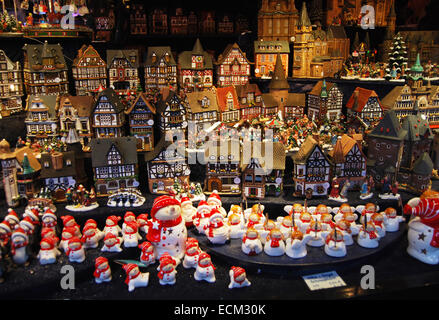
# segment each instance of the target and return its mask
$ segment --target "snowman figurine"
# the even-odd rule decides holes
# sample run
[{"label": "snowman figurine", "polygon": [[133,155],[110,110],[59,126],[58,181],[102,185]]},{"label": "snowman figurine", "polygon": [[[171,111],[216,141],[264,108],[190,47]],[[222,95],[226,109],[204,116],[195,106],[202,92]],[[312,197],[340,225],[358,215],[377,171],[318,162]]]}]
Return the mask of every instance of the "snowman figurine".
[{"label": "snowman figurine", "polygon": [[57,258],[61,253],[56,247],[56,239],[49,237],[45,237],[47,238],[43,238],[40,242],[40,250],[37,256],[41,265],[50,264],[51,264],[55,263]]},{"label": "snowman figurine", "polygon": [[45,228],[51,228],[55,233],[57,230],[57,218],[53,211],[49,209],[47,209],[42,216],[42,227]]},{"label": "snowman figurine", "polygon": [[228,216],[228,220],[227,223],[230,229],[230,238],[233,239],[240,239],[245,231],[244,220],[243,222],[242,216],[238,213],[232,213]]},{"label": "snowman figurine", "polygon": [[12,259],[15,264],[19,265],[23,265],[27,266],[29,263],[28,258],[29,260],[29,254],[28,249],[29,239],[27,234],[22,228],[18,227],[12,232],[11,239],[11,244],[10,244]]},{"label": "snowman figurine", "polygon": [[123,265],[124,272],[125,270],[126,274],[126,277],[127,275],[125,282],[128,286],[128,291],[131,292],[137,288],[140,287],[146,287],[148,286],[149,278],[149,273],[141,273],[138,266],[135,264],[130,263]]},{"label": "snowman figurine", "polygon": [[320,247],[325,245],[325,239],[326,235],[323,229],[321,222],[317,220],[313,220],[310,224],[309,228],[307,229],[306,234],[311,236],[309,240],[307,241],[307,245],[314,247]]},{"label": "snowman figurine", "polygon": [[247,278],[245,269],[241,267],[232,266],[230,270],[229,271],[230,282],[228,287],[229,289],[246,287],[251,285],[250,281]]},{"label": "snowman figurine", "polygon": [[197,210],[193,205],[191,199],[188,197],[183,197],[181,200],[181,208],[182,216],[185,222],[187,228],[193,225],[193,220],[196,216]]},{"label": "snowman figurine", "polygon": [[397,232],[399,229],[399,225],[400,223],[405,221],[405,218],[402,216],[398,216],[397,214],[397,210],[391,207],[387,207],[384,211],[385,218],[384,223],[385,228],[387,232]]},{"label": "snowman figurine", "polygon": [[152,219],[149,221],[148,226],[147,240],[151,242],[155,249],[155,251],[158,259],[166,252],[179,262],[184,256],[187,237],[187,231],[185,223],[181,215],[181,206],[179,201],[167,195],[163,195],[155,199],[150,214]]},{"label": "snowman figurine", "polygon": [[377,248],[379,245],[379,236],[375,226],[372,221],[370,221],[366,223],[366,227],[362,226],[359,233],[357,238],[357,242],[361,247],[368,248]]},{"label": "snowman figurine", "polygon": [[99,284],[103,282],[108,282],[112,280],[112,276],[110,267],[108,261],[108,259],[104,257],[99,257],[95,259],[95,270],[93,274],[94,278],[95,278],[95,282]]},{"label": "snowman figurine", "polygon": [[216,281],[215,272],[215,268],[211,261],[210,255],[204,252],[199,255],[198,263],[194,275],[195,280],[200,281],[204,280],[210,283],[214,283]]},{"label": "snowman figurine", "polygon": [[137,222],[136,219],[136,217],[134,213],[130,211],[127,211],[124,216],[124,221],[122,225],[122,229],[121,230],[123,236],[125,232],[125,229],[128,223],[133,222]]},{"label": "snowman figurine", "polygon": [[148,230],[148,214],[140,214],[137,218],[138,229],[139,231],[145,233],[143,234],[147,234]]},{"label": "snowman figurine", "polygon": [[285,252],[285,244],[283,240],[283,236],[280,230],[275,228],[276,229],[272,229],[266,239],[264,247],[264,251],[267,255],[272,256],[282,256]]},{"label": "snowman figurine", "polygon": [[262,252],[263,248],[261,241],[259,237],[259,234],[257,230],[253,228],[248,228],[242,240],[241,248],[244,253],[250,256],[256,255]]},{"label": "snowman figurine", "polygon": [[306,247],[307,243],[311,240],[313,236],[309,233],[304,235],[297,226],[292,229],[291,235],[286,241],[286,247],[285,251],[286,255],[292,258],[296,259],[305,257],[307,255],[307,251]]},{"label": "snowman figurine", "polygon": [[117,237],[122,233],[122,229],[119,227],[118,222],[122,219],[120,218],[122,217],[113,215],[107,217],[105,226],[103,230],[104,234],[107,235],[108,233],[112,233],[113,234]]},{"label": "snowman figurine", "polygon": [[156,259],[154,248],[150,242],[146,241],[145,241],[138,245],[141,251],[140,257],[140,261],[144,263],[146,265],[154,264]]},{"label": "snowman figurine", "polygon": [[50,228],[43,228],[41,231],[41,239],[43,239],[47,237],[53,238],[53,239],[55,243],[55,247],[58,248],[59,246],[59,239],[54,231]]},{"label": "snowman figurine", "polygon": [[200,234],[205,234],[205,231],[209,222],[209,218],[211,210],[211,209],[207,202],[203,200],[201,201],[200,201],[198,206],[197,209],[196,217],[193,219],[193,223]]},{"label": "snowman figurine", "polygon": [[93,219],[88,219],[85,223],[84,228],[90,225],[94,227],[97,235],[100,241],[101,240],[104,238],[105,234],[104,232],[99,229],[98,228],[97,222]]},{"label": "snowman figurine", "polygon": [[81,240],[77,237],[75,236],[70,239],[69,238],[68,245],[66,250],[66,254],[68,257],[70,262],[82,263],[85,259],[86,258],[84,249]]},{"label": "snowman figurine", "polygon": [[7,221],[9,224],[11,228],[11,230],[14,230],[19,223],[19,221],[20,221],[17,213],[13,209],[9,208],[8,210],[8,214],[5,216],[4,221]]},{"label": "snowman figurine", "polygon": [[222,202],[217,190],[214,190],[208,198],[207,200],[207,204],[209,205],[211,209],[218,209],[218,210],[223,217],[224,218],[228,217],[227,216],[227,213],[225,209],[222,206]]},{"label": "snowman figurine", "polygon": [[102,252],[121,252],[122,250],[121,246],[122,242],[122,238],[118,237],[109,231],[105,236],[103,242],[104,240],[104,244],[101,249]]},{"label": "snowman figurine", "polygon": [[61,218],[63,222],[63,227],[65,228],[69,227],[74,228],[75,232],[75,237],[81,238],[82,234],[81,235],[80,227],[76,222],[73,216],[69,215],[65,215],[67,216],[61,216]]},{"label": "snowman figurine", "polygon": [[101,234],[97,231],[95,226],[93,224],[89,224],[84,227],[82,232],[83,234],[81,241],[83,242],[85,250],[86,249],[93,248],[97,248],[101,239]]},{"label": "snowman figurine", "polygon": [[137,227],[138,226],[136,221],[135,220],[133,221],[127,222],[125,227],[125,231],[123,235],[123,243],[126,248],[133,247],[137,247],[138,245],[138,241],[142,239],[142,238],[138,232]]},{"label": "snowman figurine", "polygon": [[61,240],[59,246],[64,252],[66,251],[68,246],[68,242],[71,238],[75,236],[75,233],[76,229],[72,227],[63,228],[61,235]]},{"label": "snowman figurine", "polygon": [[324,252],[329,256],[339,258],[337,257],[342,257],[346,256],[347,253],[343,235],[339,230],[335,229],[334,229],[327,234],[325,242]]},{"label": "snowman figurine", "polygon": [[177,275],[176,266],[176,262],[174,258],[165,252],[160,258],[159,260],[158,275],[160,285],[174,285],[176,282],[176,273]]},{"label": "snowman figurine", "polygon": [[208,227],[206,231],[206,235],[209,241],[213,244],[225,244],[230,238],[230,227],[223,222],[223,217],[217,208],[213,208],[209,219],[209,223]]},{"label": "snowman figurine", "polygon": [[199,256],[202,252],[200,248],[197,240],[193,238],[188,238],[188,240],[186,243],[186,250],[183,262],[183,267],[187,269],[190,268],[196,268],[197,264],[198,264]]},{"label": "snowman figurine", "polygon": [[8,222],[6,221],[2,221],[0,224],[0,244],[6,247],[9,243],[9,242],[11,235],[12,230]]}]

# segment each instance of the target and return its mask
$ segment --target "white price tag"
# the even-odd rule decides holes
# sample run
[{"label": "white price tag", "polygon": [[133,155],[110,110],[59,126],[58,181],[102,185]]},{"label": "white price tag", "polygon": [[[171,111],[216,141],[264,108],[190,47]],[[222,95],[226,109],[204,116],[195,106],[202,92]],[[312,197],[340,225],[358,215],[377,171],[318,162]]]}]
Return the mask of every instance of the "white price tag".
[{"label": "white price tag", "polygon": [[315,274],[311,275],[303,276],[305,282],[311,291],[330,288],[346,286],[346,284],[340,276],[334,270],[329,272]]}]

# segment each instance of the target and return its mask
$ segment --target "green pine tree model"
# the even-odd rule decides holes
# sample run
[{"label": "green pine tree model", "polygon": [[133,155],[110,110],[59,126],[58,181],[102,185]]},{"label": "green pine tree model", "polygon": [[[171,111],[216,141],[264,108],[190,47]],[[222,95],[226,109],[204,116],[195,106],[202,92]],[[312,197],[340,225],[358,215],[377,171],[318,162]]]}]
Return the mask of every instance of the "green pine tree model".
[{"label": "green pine tree model", "polygon": [[407,48],[405,43],[400,33],[399,33],[394,36],[392,46],[390,47],[389,60],[388,65],[386,69],[386,73],[385,78],[387,79],[394,78],[399,76],[401,78],[405,76],[405,72],[407,69],[407,60],[408,62],[407,53]]}]

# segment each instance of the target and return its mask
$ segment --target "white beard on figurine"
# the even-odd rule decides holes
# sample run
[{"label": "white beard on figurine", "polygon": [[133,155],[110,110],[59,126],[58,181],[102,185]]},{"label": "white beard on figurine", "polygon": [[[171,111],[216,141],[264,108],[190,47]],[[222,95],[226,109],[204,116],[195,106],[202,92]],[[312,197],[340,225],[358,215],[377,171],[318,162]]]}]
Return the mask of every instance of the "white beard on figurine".
[{"label": "white beard on figurine", "polygon": [[328,256],[335,257],[337,258],[346,256],[347,252],[346,250],[346,246],[344,242],[343,234],[339,231],[335,229],[334,230],[328,233],[326,237],[324,251]]},{"label": "white beard on figurine", "polygon": [[205,229],[206,231],[209,222],[209,218],[211,210],[210,206],[208,205],[206,201],[200,201],[198,206],[197,209],[196,217],[193,219],[193,223],[200,234],[205,234]]},{"label": "white beard on figurine", "polygon": [[108,233],[112,233],[113,234],[117,237],[122,233],[122,229],[119,227],[118,223],[121,219],[121,217],[112,215],[112,216],[107,217],[106,222],[106,224],[103,230],[104,234],[107,235]]},{"label": "white beard on figurine", "polygon": [[181,215],[181,207],[179,201],[169,196],[165,195],[155,199],[151,211],[151,220],[149,221],[148,228],[147,240],[151,242],[154,247],[158,260],[167,251],[173,258],[177,259],[177,264],[183,259],[185,251],[187,236],[187,231],[185,223]]},{"label": "white beard on figurine", "polygon": [[283,240],[283,236],[280,230],[278,229],[273,229],[269,234],[266,239],[264,247],[264,251],[267,255],[272,256],[282,256],[285,252],[285,244]]},{"label": "white beard on figurine", "polygon": [[85,259],[86,258],[85,253],[85,251],[82,245],[81,240],[77,237],[72,237],[68,242],[68,246],[66,250],[66,254],[70,262],[82,263]]},{"label": "white beard on figurine", "polygon": [[398,216],[397,213],[396,209],[395,209],[391,207],[387,207],[389,208],[385,209],[384,214],[386,217],[384,221],[384,225],[385,227],[387,232],[395,232],[399,231],[399,227],[400,223],[405,221],[405,218],[402,216]]},{"label": "white beard on figurine", "polygon": [[204,252],[199,255],[199,259],[194,276],[195,280],[200,281],[204,280],[210,283],[214,283],[216,281],[215,272],[215,268],[211,261],[210,255]]},{"label": "white beard on figurine", "polygon": [[246,278],[246,273],[244,268],[232,266],[230,270],[229,271],[230,282],[228,287],[229,289],[246,287],[251,285],[250,281]]},{"label": "white beard on figurine", "polygon": [[236,213],[231,213],[233,214],[229,215],[227,223],[230,228],[230,238],[233,239],[240,239],[245,232],[245,227],[244,222],[241,218],[240,214]]},{"label": "white beard on figurine", "polygon": [[366,227],[362,226],[359,233],[357,238],[357,242],[361,247],[368,248],[377,248],[379,245],[379,238],[380,238],[376,229],[373,223],[374,222],[367,222]]},{"label": "white beard on figurine", "polygon": [[247,229],[246,233],[243,238],[242,240],[241,249],[244,253],[250,256],[256,255],[262,252],[263,250],[263,246],[259,237],[258,231],[253,228],[249,228],[251,229]]},{"label": "white beard on figurine", "polygon": [[95,270],[93,274],[96,283],[108,282],[112,280],[112,276],[110,267],[108,263],[108,259],[107,259],[103,257],[99,257],[95,259]]},{"label": "white beard on figurine", "polygon": [[199,256],[202,252],[202,251],[199,247],[198,242],[196,239],[192,238],[188,238],[188,240],[186,244],[186,250],[183,262],[183,267],[187,269],[190,268],[196,268],[198,263],[199,257]]},{"label": "white beard on figurine", "polygon": [[102,248],[101,249],[102,252],[121,252],[122,250],[121,246],[122,242],[122,238],[116,236],[112,233],[111,232],[107,233],[104,239],[104,244]]},{"label": "white beard on figurine", "polygon": [[62,254],[61,253],[56,247],[56,242],[54,238],[48,237],[43,239],[42,239],[40,243],[40,250],[37,256],[41,265],[50,264],[56,263],[57,257]]},{"label": "white beard on figurine", "polygon": [[137,222],[135,221],[134,221],[126,223],[125,231],[123,235],[123,243],[126,248],[133,247],[137,247],[138,245],[138,241],[143,239],[140,235],[137,230]]},{"label": "white beard on figurine", "polygon": [[209,241],[213,244],[225,244],[230,238],[230,228],[227,223],[224,223],[224,219],[218,209],[214,209],[211,211],[211,215],[209,219],[209,223],[208,227],[206,231],[206,235]]},{"label": "white beard on figurine", "polygon": [[218,209],[221,215],[225,218],[227,217],[227,213],[225,209],[222,206],[222,202],[220,197],[218,193],[218,191],[214,190],[207,200],[207,204],[209,205],[211,209],[215,209],[214,208]]},{"label": "white beard on figurine", "polygon": [[177,275],[176,267],[176,263],[175,259],[168,254],[166,254],[166,253],[161,256],[160,261],[159,267],[156,269],[160,272],[158,272],[158,276],[160,285],[174,285],[176,282],[176,273]]},{"label": "white beard on figurine", "polygon": [[101,236],[93,225],[89,224],[90,225],[85,226],[82,233],[83,235],[81,239],[82,243],[83,242],[85,250],[86,249],[93,248],[97,248],[101,239]]},{"label": "white beard on figurine", "polygon": [[307,236],[309,233],[310,237],[306,244],[312,247],[320,247],[325,245],[325,241],[326,233],[324,235],[324,232],[322,228],[322,224],[318,221],[317,220],[313,220],[310,225],[307,231],[306,232]]},{"label": "white beard on figurine", "polygon": [[123,267],[124,271],[125,271],[127,276],[125,282],[128,286],[128,291],[131,292],[136,288],[141,287],[147,287],[149,282],[149,273],[141,273],[138,266],[135,264],[125,264]]},{"label": "white beard on figurine", "polygon": [[186,227],[189,227],[193,225],[193,219],[195,219],[197,211],[197,209],[193,206],[192,202],[189,197],[183,197],[181,200],[181,213],[186,225]]},{"label": "white beard on figurine", "polygon": [[307,250],[306,246],[312,237],[312,235],[308,233],[304,235],[303,234],[299,229],[298,227],[293,227],[293,230],[291,236],[286,241],[286,247],[285,251],[286,255],[290,257],[291,258],[297,259],[305,257],[307,254]]},{"label": "white beard on figurine", "polygon": [[154,248],[150,242],[146,241],[145,241],[138,245],[141,251],[140,257],[140,261],[146,265],[154,264],[156,259]]}]

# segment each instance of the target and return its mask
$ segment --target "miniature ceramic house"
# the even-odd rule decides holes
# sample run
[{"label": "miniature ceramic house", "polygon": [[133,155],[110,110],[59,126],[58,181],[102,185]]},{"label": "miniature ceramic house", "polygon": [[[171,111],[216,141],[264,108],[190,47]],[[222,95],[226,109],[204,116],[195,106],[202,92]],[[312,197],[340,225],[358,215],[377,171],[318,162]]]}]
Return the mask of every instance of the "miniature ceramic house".
[{"label": "miniature ceramic house", "polygon": [[264,41],[260,40],[254,42],[255,66],[255,76],[260,78],[267,79],[271,78],[275,68],[276,60],[277,55],[280,54],[281,59],[285,72],[285,76],[288,77],[288,62],[290,50],[288,41]]},{"label": "miniature ceramic house", "polygon": [[107,50],[107,65],[109,76],[109,86],[115,90],[119,94],[125,94],[128,90],[133,96],[141,82],[138,75],[139,61],[138,50]]},{"label": "miniature ceramic house", "polygon": [[187,109],[187,119],[194,122],[198,126],[198,131],[205,130],[211,126],[216,122],[219,121],[219,111],[215,92],[211,91],[199,91],[195,92],[191,92],[187,93],[186,97]]},{"label": "miniature ceramic house", "polygon": [[131,5],[130,12],[130,33],[133,35],[146,35],[147,33],[147,15],[144,8],[143,4],[139,3],[134,3]]},{"label": "miniature ceramic house", "polygon": [[217,99],[220,115],[220,121],[223,123],[228,123],[233,124],[240,121],[240,114],[238,97],[234,86],[228,86],[216,89]]},{"label": "miniature ceramic house", "polygon": [[238,140],[231,140],[226,143],[208,148],[205,153],[205,162],[207,163],[206,170],[206,179],[205,184],[207,193],[216,190],[220,194],[224,194],[239,195],[241,192],[240,152],[240,144]]},{"label": "miniature ceramic house", "polygon": [[218,86],[240,85],[244,85],[249,81],[250,71],[250,63],[247,58],[245,53],[242,52],[237,43],[232,44],[234,45],[228,45],[222,54],[218,58],[216,65],[217,77],[218,81],[217,82]]},{"label": "miniature ceramic house", "polygon": [[368,125],[369,125],[378,121],[382,118],[383,112],[383,108],[381,105],[380,100],[378,96],[375,91],[357,87],[348,101],[346,105],[347,110],[348,114],[348,118],[351,118],[357,116],[361,119]]},{"label": "miniature ceramic house", "polygon": [[169,87],[175,90],[177,86],[177,65],[172,54],[170,46],[165,47],[148,47],[148,50],[144,65],[145,75],[145,89],[154,88],[160,88]]},{"label": "miniature ceramic house", "polygon": [[145,161],[147,161],[148,181],[149,191],[154,194],[159,194],[168,193],[168,187],[174,186],[175,179],[177,179],[180,184],[188,184],[189,180],[190,170],[188,166],[184,148],[168,148],[172,142],[166,141],[164,135],[156,146],[153,151],[145,154]]},{"label": "miniature ceramic house", "polygon": [[91,128],[91,122],[90,118],[94,103],[94,98],[90,96],[78,96],[64,95],[60,97],[58,107],[59,131],[61,136],[67,137],[70,129],[75,129],[83,146],[87,146],[93,135]]},{"label": "miniature ceramic house", "polygon": [[188,32],[188,16],[183,13],[183,9],[181,8],[177,8],[176,11],[175,15],[171,16],[170,19],[170,32],[171,34],[175,34],[186,35]]},{"label": "miniature ceramic house", "polygon": [[288,93],[287,99],[284,108],[284,118],[286,121],[294,119],[298,119],[303,117],[305,113],[306,97],[307,96],[303,93]]},{"label": "miniature ceramic house", "polygon": [[213,63],[211,55],[204,50],[199,39],[197,39],[192,51],[183,51],[178,57],[180,84],[181,88],[185,88],[187,90],[192,91],[196,89],[199,90],[212,87],[213,83]]},{"label": "miniature ceramic house", "polygon": [[[294,34],[294,28],[298,19],[298,12],[295,6],[295,1],[291,0],[275,1],[263,0],[261,7],[258,13],[258,38],[270,41],[274,40],[293,41],[291,38]],[[283,28],[273,29],[277,24]]]},{"label": "miniature ceramic house", "polygon": [[72,66],[72,71],[75,82],[76,95],[84,95],[96,91],[100,87],[106,88],[107,84],[106,63],[100,56],[98,52],[90,45],[88,46],[84,45],[78,50],[78,54],[74,60]]},{"label": "miniature ceramic house", "polygon": [[236,86],[236,90],[238,97],[241,121],[244,120],[250,120],[259,117],[262,113],[262,95],[260,90],[257,84],[252,84],[248,83],[241,86]]},{"label": "miniature ceramic house", "polygon": [[308,136],[302,144],[298,152],[292,156],[294,164],[293,169],[293,180],[295,184],[295,194],[299,196],[306,196],[310,197],[315,196],[325,196],[328,194],[330,170],[330,163],[327,157],[324,153],[319,144],[312,136]]},{"label": "miniature ceramic house", "polygon": [[216,29],[215,12],[213,11],[203,11],[200,13],[199,30],[200,34],[214,34],[216,33]]},{"label": "miniature ceramic house", "polygon": [[165,89],[162,93],[161,97],[157,104],[156,109],[156,113],[159,118],[159,126],[162,132],[171,131],[177,129],[187,129],[187,108],[186,104],[174,91]]},{"label": "miniature ceramic house", "polygon": [[342,107],[343,95],[342,93],[335,83],[328,82],[324,79],[323,81],[319,81],[308,94],[308,117],[317,121],[323,121],[324,119],[333,120],[339,117],[342,113]]},{"label": "miniature ceramic house", "polygon": [[65,62],[62,47],[58,44],[48,44],[46,40],[44,44],[31,45],[27,44],[23,47],[24,53],[24,65],[23,69],[24,77],[24,82],[27,94],[36,94],[55,95],[63,93],[68,93],[68,89],[67,66]]},{"label": "miniature ceramic house", "polygon": [[115,138],[94,139],[91,141],[92,161],[96,191],[98,196],[103,196],[107,195],[111,192],[123,188],[138,187],[137,174],[138,176],[137,141],[132,137],[121,137]]},{"label": "miniature ceramic house", "polygon": [[412,192],[421,194],[429,188],[431,184],[431,179],[433,167],[433,163],[428,153],[424,152],[424,153],[420,155],[409,170],[402,168],[401,169],[398,175],[398,181],[402,189],[406,189]]},{"label": "miniature ceramic house", "polygon": [[130,129],[130,135],[137,138],[137,150],[150,151],[154,149],[154,116],[156,113],[155,107],[151,105],[146,96],[145,93],[139,93],[130,106],[125,112],[128,116],[128,122]]},{"label": "miniature ceramic house", "polygon": [[151,34],[167,34],[168,32],[168,16],[166,12],[166,10],[157,8],[152,12],[150,20],[150,30]]},{"label": "miniature ceramic house", "polygon": [[27,115],[25,121],[27,132],[27,137],[33,140],[41,141],[48,140],[58,136],[58,118],[56,113],[58,98],[53,95],[31,95],[27,97],[26,108]]},{"label": "miniature ceramic house", "polygon": [[349,180],[352,186],[361,184],[366,176],[366,158],[361,149],[357,141],[345,134],[339,137],[333,149],[327,154],[332,161],[333,167],[333,176],[336,176],[340,181]]},{"label": "miniature ceramic house", "polygon": [[95,39],[101,41],[110,41],[111,39],[112,32],[115,26],[115,16],[113,8],[109,8],[101,7],[95,17],[96,29]]},{"label": "miniature ceramic house", "polygon": [[21,71],[21,66],[19,62],[14,63],[8,58],[3,50],[0,50],[0,113],[1,117],[9,116],[10,115],[22,111],[22,97],[24,93],[23,90],[23,80]]},{"label": "miniature ceramic house", "polygon": [[234,24],[232,16],[228,14],[224,14],[220,20],[218,22],[218,34],[233,34],[234,30]]},{"label": "miniature ceramic house", "polygon": [[283,144],[279,142],[273,142],[273,149],[272,153],[273,157],[272,163],[273,162],[272,170],[267,170],[265,177],[265,196],[273,196],[277,197],[282,193],[283,189],[283,177],[285,168],[286,158],[285,148]]},{"label": "miniature ceramic house", "polygon": [[95,138],[118,137],[122,137],[124,133],[123,127],[125,122],[124,107],[119,97],[113,89],[109,88],[100,92],[96,99],[91,115],[92,119],[92,126]]}]

